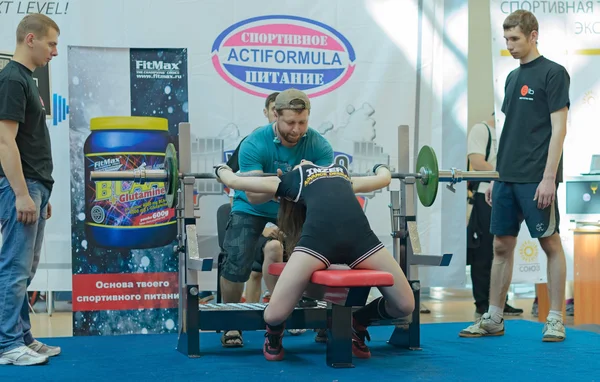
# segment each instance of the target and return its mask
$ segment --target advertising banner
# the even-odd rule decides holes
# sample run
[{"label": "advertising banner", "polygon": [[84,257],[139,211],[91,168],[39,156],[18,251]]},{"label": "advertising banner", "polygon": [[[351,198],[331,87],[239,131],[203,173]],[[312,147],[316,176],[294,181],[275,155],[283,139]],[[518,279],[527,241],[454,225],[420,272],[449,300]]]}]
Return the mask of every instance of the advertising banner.
[{"label": "advertising banner", "polygon": [[[167,206],[164,182],[150,182],[139,184],[127,181],[91,181],[90,171],[116,171],[144,169],[163,169],[167,143],[176,143],[178,123],[188,120],[187,49],[146,49],[94,48],[70,46],[68,51],[70,122],[73,277],[73,330],[75,335],[87,335],[138,332],[158,333],[173,330],[177,321],[178,287],[178,256],[173,252],[177,233],[175,209]],[[135,328],[124,324],[135,321]]]}]

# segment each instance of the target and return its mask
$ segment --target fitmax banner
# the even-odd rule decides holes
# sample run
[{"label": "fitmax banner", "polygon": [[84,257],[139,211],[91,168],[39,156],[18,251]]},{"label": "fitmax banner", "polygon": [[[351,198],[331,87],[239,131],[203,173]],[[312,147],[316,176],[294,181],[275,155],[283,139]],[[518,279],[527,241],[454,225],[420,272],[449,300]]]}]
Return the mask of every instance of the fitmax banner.
[{"label": "fitmax banner", "polygon": [[176,244],[177,224],[174,208],[169,208],[165,196],[166,191],[164,182],[135,183],[128,181],[92,181],[90,172],[164,169],[164,155],[167,144],[177,142],[178,123],[188,120],[187,49],[137,49],[70,47],[68,52],[70,120],[73,281],[73,330],[75,335],[94,335],[118,333],[155,333],[172,331],[177,321],[178,287],[178,255],[172,251]]}]

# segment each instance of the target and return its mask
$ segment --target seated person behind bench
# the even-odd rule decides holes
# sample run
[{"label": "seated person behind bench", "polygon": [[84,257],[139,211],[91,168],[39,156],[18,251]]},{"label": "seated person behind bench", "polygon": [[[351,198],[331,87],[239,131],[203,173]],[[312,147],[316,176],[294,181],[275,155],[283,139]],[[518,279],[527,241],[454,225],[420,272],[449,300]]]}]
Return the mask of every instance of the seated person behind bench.
[{"label": "seated person behind bench", "polygon": [[216,169],[217,179],[228,187],[255,193],[271,193],[281,200],[277,224],[286,235],[285,245],[290,257],[276,285],[264,314],[264,319],[267,324],[263,352],[267,360],[282,360],[284,355],[282,340],[285,322],[298,303],[311,279],[313,272],[326,269],[332,264],[347,264],[351,268],[385,271],[394,275],[394,286],[379,288],[383,296],[373,301],[353,314],[353,329],[352,350],[355,357],[370,358],[370,351],[364,340],[369,338],[366,328],[371,321],[404,317],[412,313],[415,304],[413,292],[400,266],[374,233],[354,193],[370,192],[388,186],[391,180],[391,173],[385,165],[377,165],[373,168],[376,176],[351,178],[346,167],[334,165],[326,167],[319,167],[308,161],[303,161],[292,170],[278,177],[239,177],[224,164]]}]

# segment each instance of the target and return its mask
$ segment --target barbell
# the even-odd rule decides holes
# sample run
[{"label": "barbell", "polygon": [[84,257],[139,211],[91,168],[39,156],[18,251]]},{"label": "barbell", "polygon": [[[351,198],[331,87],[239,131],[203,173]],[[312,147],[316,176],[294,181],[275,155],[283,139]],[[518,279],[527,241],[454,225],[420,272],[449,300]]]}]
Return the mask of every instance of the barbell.
[{"label": "barbell", "polygon": [[[498,171],[462,171],[457,169],[445,170],[439,170],[437,158],[434,149],[426,145],[420,149],[416,164],[417,173],[392,173],[392,179],[415,179],[418,197],[421,203],[428,208],[435,202],[440,181],[455,184],[464,180],[487,181],[498,179]],[[177,192],[179,188],[179,179],[186,177],[192,177],[198,179],[216,179],[216,175],[212,173],[191,173],[183,174],[179,172],[177,153],[174,145],[170,142],[166,148],[164,164],[164,169],[155,170],[137,169],[126,171],[91,171],[90,175],[91,181],[129,181],[142,184],[149,182],[165,182],[166,198],[169,208],[177,206]],[[277,176],[277,174],[271,173],[252,174],[238,173],[237,176]],[[372,176],[372,173],[350,173],[350,177]]]}]

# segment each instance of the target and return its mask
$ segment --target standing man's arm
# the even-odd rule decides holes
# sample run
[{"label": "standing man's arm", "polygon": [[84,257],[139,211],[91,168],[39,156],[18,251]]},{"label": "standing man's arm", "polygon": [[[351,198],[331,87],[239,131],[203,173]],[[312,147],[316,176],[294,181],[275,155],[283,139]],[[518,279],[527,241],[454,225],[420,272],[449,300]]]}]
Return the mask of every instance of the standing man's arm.
[{"label": "standing man's arm", "polygon": [[478,154],[472,153],[474,154],[469,154],[468,158],[474,171],[494,171],[494,168],[489,162],[485,161],[485,156],[482,154]]},{"label": "standing man's arm", "polygon": [[486,149],[488,142],[488,129],[483,123],[476,123],[470,131],[468,138],[468,159],[474,171],[493,171],[494,169],[493,165],[486,161],[485,157]]},{"label": "standing man's arm", "polygon": [[5,174],[16,196],[18,197],[28,193],[28,188],[23,173],[19,150],[16,143],[16,138],[18,130],[18,122],[10,120],[0,120],[0,163]]},{"label": "standing man's arm", "polygon": [[17,220],[25,224],[33,224],[37,219],[37,213],[35,204],[30,196],[23,173],[19,150],[17,146],[16,139],[18,131],[18,122],[24,122],[25,117],[26,95],[22,84],[16,81],[7,81],[0,84],[0,163],[7,179],[16,197]]},{"label": "standing man's arm", "polygon": [[538,208],[543,209],[551,205],[556,196],[556,176],[560,159],[562,155],[564,141],[567,131],[567,117],[570,104],[569,97],[569,91],[570,79],[565,69],[550,74],[547,88],[548,98],[548,105],[551,112],[551,116],[552,133],[548,149],[548,155],[542,181],[538,187],[534,200],[538,200]]},{"label": "standing man's arm", "polygon": [[548,156],[544,173],[544,179],[548,178],[555,182],[558,167],[563,150],[563,146],[567,131],[567,123],[568,107],[565,107],[551,114],[552,134],[549,146]]},{"label": "standing man's arm", "polygon": [[534,200],[538,200],[538,208],[542,209],[548,207],[555,200],[556,184],[556,179],[557,171],[563,149],[564,140],[566,136],[567,128],[567,121],[568,107],[565,107],[551,114],[552,134],[549,145],[548,151],[548,155],[542,181],[539,186]]}]

